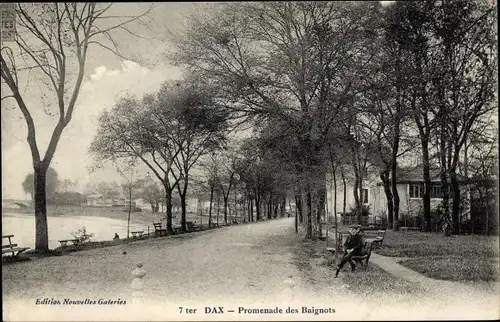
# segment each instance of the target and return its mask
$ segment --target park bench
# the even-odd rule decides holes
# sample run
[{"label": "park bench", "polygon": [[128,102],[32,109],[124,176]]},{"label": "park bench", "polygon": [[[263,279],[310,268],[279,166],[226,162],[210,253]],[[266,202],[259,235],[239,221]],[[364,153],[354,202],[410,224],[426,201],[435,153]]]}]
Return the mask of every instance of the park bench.
[{"label": "park bench", "polygon": [[5,254],[11,253],[12,257],[16,257],[21,253],[31,248],[27,247],[18,247],[18,244],[12,243],[10,239],[14,237],[14,235],[4,235],[6,236],[2,236],[2,242],[4,238],[9,240],[8,241],[8,245],[3,245],[2,243],[2,256]]},{"label": "park bench", "polygon": [[378,230],[376,234],[376,237],[372,238],[367,238],[366,240],[374,244],[380,245],[381,246],[385,238],[386,232],[386,230]]},{"label": "park bench", "polygon": [[339,245],[339,246],[343,245],[343,236],[345,235],[349,235],[349,232],[345,231],[340,231],[338,232],[337,233],[337,245]]},{"label": "park bench", "polygon": [[186,225],[188,231],[193,231],[197,230],[197,227],[196,227],[194,222],[190,221],[188,221],[187,220]]},{"label": "park bench", "polygon": [[68,242],[70,242],[74,245],[80,244],[78,243],[81,242],[77,239],[68,239],[66,240],[59,240],[59,242],[63,248],[64,247],[67,246]]},{"label": "park bench", "polygon": [[161,223],[153,223],[155,230],[155,237],[167,236],[167,229],[163,229]]},{"label": "park bench", "polygon": [[142,237],[142,236],[144,232],[145,231],[135,231],[131,232],[133,236],[133,238]]},{"label": "park bench", "polygon": [[400,230],[403,231],[421,231],[421,228],[419,227],[400,227]]},{"label": "park bench", "polygon": [[364,254],[360,256],[352,256],[351,259],[359,263],[363,266],[363,265],[362,261],[365,260],[365,265],[368,265],[369,260],[371,255],[372,247],[372,245],[373,243],[369,241],[366,241],[364,245]]}]

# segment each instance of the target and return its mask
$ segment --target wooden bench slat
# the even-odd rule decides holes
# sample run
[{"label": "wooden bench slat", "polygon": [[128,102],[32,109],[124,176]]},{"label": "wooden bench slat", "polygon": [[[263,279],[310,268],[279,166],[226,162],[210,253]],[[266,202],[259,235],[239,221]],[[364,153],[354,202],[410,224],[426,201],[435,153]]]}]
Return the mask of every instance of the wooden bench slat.
[{"label": "wooden bench slat", "polygon": [[167,229],[165,228],[164,230],[162,227],[162,223],[153,223],[155,230],[155,237],[159,237],[168,235],[167,234]]},{"label": "wooden bench slat", "polygon": [[[11,238],[15,237],[13,236],[15,235],[3,235],[2,238],[8,238],[9,242],[9,244],[7,245],[2,245],[2,254],[12,253],[12,256],[15,257],[19,255],[22,252],[31,248],[27,247],[18,247],[18,244],[16,243],[12,243]],[[17,251],[17,255],[16,253]]]},{"label": "wooden bench slat", "polygon": [[2,249],[2,254],[7,253],[21,252],[26,250],[31,249],[28,247],[14,247],[16,248]]}]

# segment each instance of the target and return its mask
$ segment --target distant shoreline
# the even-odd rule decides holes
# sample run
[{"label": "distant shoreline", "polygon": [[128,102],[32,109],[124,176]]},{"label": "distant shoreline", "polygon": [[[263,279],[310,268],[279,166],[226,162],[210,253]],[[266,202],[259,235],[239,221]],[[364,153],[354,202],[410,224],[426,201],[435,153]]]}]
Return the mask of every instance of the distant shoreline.
[{"label": "distant shoreline", "polygon": [[[47,209],[48,217],[80,216],[93,217],[101,217],[113,219],[127,220],[128,216],[128,210],[123,208],[113,207],[78,206],[69,206],[47,205]],[[145,222],[151,224],[157,222],[165,223],[166,215],[165,213],[153,213],[150,211],[146,210],[141,212],[131,212],[131,219]],[[9,213],[30,215],[34,217],[34,209],[30,207],[28,208],[16,208],[2,207],[2,214],[8,215]],[[187,221],[195,221],[200,223],[200,216],[192,213],[187,213]],[[174,213],[174,221],[180,221],[180,213]],[[208,214],[204,214],[203,219],[203,223],[208,222]],[[212,214],[212,221],[216,222],[216,214]],[[223,222],[223,215],[219,215],[219,221]]]}]

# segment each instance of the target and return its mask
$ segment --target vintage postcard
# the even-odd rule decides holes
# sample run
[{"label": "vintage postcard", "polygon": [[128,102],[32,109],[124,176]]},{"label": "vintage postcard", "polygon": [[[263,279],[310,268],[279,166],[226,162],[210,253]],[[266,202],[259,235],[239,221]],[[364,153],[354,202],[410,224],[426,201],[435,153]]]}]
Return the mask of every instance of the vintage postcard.
[{"label": "vintage postcard", "polygon": [[1,3],[2,279],[3,319],[7,321],[153,321],[318,320],[327,321],[500,319],[499,282],[497,4],[491,0],[423,1],[147,2],[108,3],[83,2]]}]

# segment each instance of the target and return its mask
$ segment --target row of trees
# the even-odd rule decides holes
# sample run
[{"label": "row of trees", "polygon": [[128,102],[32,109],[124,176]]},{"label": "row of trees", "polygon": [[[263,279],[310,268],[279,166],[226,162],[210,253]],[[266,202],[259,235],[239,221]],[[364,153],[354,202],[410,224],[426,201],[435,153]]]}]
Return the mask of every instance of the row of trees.
[{"label": "row of trees", "polygon": [[223,145],[225,140],[224,134],[227,128],[227,119],[223,111],[213,99],[213,95],[205,88],[195,86],[196,81],[186,82],[165,83],[157,93],[147,95],[141,99],[130,97],[123,98],[110,110],[100,116],[97,134],[89,149],[97,161],[111,161],[117,163],[125,160],[132,161],[131,167],[135,162],[142,162],[162,185],[165,193],[165,197],[167,221],[167,231],[172,232],[172,193],[177,190],[181,200],[181,228],[186,231],[186,203],[187,191],[193,167],[202,155]]},{"label": "row of trees", "polygon": [[[464,146],[473,144],[472,132],[484,137],[491,133],[479,132],[493,107],[496,53],[494,23],[494,8],[485,1],[428,1],[400,2],[384,7],[378,2],[231,3],[217,6],[212,15],[194,18],[183,33],[172,36],[176,47],[170,58],[217,92],[219,100],[234,118],[243,122],[256,121],[270,148],[281,164],[290,165],[297,195],[305,197],[307,237],[313,237],[313,218],[320,219],[324,208],[324,190],[327,171],[340,170],[340,174],[353,173],[357,216],[361,218],[363,184],[370,166],[378,169],[387,199],[389,224],[397,230],[399,222],[399,198],[396,187],[399,158],[409,150],[421,154],[424,184],[423,207],[426,230],[430,230],[430,168],[437,164],[441,170],[444,217],[456,234],[459,228],[460,181],[458,174],[465,167],[467,156]],[[317,205],[317,217],[313,216],[314,200]]]},{"label": "row of trees", "polygon": [[[91,149],[98,158],[114,161],[124,158],[133,158],[147,165],[164,188],[167,206],[167,229],[171,231],[171,194],[176,189],[184,203],[192,168],[204,153],[224,144],[224,134],[231,126],[253,123],[264,144],[257,163],[271,156],[294,181],[284,189],[304,198],[307,238],[313,237],[313,206],[317,212],[316,220],[323,216],[326,174],[336,168],[343,175],[354,172],[356,210],[361,217],[361,194],[369,161],[379,167],[389,206],[389,220],[397,230],[398,196],[395,188],[398,156],[417,144],[422,155],[425,186],[423,199],[426,228],[430,228],[429,171],[435,155],[440,162],[445,218],[451,217],[452,232],[457,232],[460,189],[458,174],[465,166],[460,166],[484,135],[483,121],[493,105],[496,64],[495,9],[485,1],[424,0],[399,2],[383,7],[379,1],[357,2],[262,2],[217,4],[192,17],[184,31],[171,36],[173,50],[169,55],[170,61],[184,68],[186,77],[182,82],[165,85],[159,92],[142,98],[126,97],[100,119],[100,130]],[[137,16],[107,15],[112,5],[92,3],[56,4],[17,4],[16,9],[18,34],[15,42],[1,47],[2,99],[13,99],[26,121],[34,171],[36,232],[36,250],[48,250],[46,207],[46,174],[64,128],[70,123],[85,73],[86,59],[90,49],[96,46],[123,57],[112,33],[121,30],[137,36],[129,27],[149,13],[151,8]],[[42,93],[44,103],[52,96],[54,104],[45,104],[50,114],[58,116],[45,155],[41,155],[36,139],[36,128],[26,96],[19,88],[29,85],[31,75],[37,78],[36,86],[47,83],[47,90]],[[261,192],[251,194],[256,202],[260,204]],[[185,229],[185,215],[181,223]]]},{"label": "row of trees", "polygon": [[[468,158],[462,147],[473,142],[471,132],[484,138],[488,133],[477,131],[493,106],[494,62],[493,11],[485,2],[430,1],[397,3],[384,8],[379,2],[349,3],[262,3],[226,4],[215,7],[213,15],[194,17],[184,32],[172,37],[177,49],[169,57],[186,70],[186,79],[180,83],[167,85],[154,97],[147,96],[142,101],[126,98],[112,112],[101,119],[101,129],[93,149],[107,158],[137,156],[153,170],[159,165],[154,153],[161,159],[160,179],[165,187],[167,200],[171,199],[171,191],[177,188],[184,206],[189,180],[189,171],[204,153],[212,155],[204,163],[211,203],[215,190],[223,197],[225,221],[230,193],[238,180],[240,193],[248,200],[248,208],[256,207],[258,221],[263,201],[269,209],[285,209],[287,195],[295,196],[300,218],[304,221],[308,239],[321,231],[320,223],[324,215],[326,196],[325,185],[328,172],[335,178],[340,174],[345,187],[346,177],[354,181],[355,212],[360,222],[363,211],[363,187],[370,167],[378,172],[384,187],[388,206],[388,225],[397,230],[399,222],[399,200],[397,185],[398,159],[407,152],[421,153],[424,181],[423,208],[426,231],[431,229],[430,188],[430,170],[433,165],[440,165],[443,197],[443,223],[449,222],[454,233],[458,233],[460,204],[459,162]],[[228,125],[253,123],[255,137],[247,141],[235,152],[221,150]],[[189,157],[190,142],[195,138],[197,152]],[[178,111],[183,109],[192,117],[179,120]],[[121,141],[110,148],[109,137]],[[150,122],[151,116],[162,119],[162,123]],[[177,131],[179,124],[188,130]],[[208,117],[200,112],[217,115]]]},{"label": "row of trees", "polygon": [[[106,181],[92,182],[87,183],[82,193],[79,188],[77,182],[67,179],[60,179],[56,170],[49,166],[46,176],[46,196],[48,204],[69,205],[81,205],[86,203],[88,196],[95,194],[99,194],[105,199],[118,199],[128,195],[128,183],[119,184],[117,181],[110,182]],[[133,198],[142,198],[150,203],[153,212],[158,212],[160,209],[160,205],[164,206],[164,193],[159,185],[152,181],[150,177],[136,179],[132,182],[133,194]],[[25,178],[22,184],[23,189],[25,193],[30,195],[33,201],[35,192],[34,185],[34,174],[30,173]],[[180,199],[174,196],[172,204],[177,207],[180,206]]]}]

